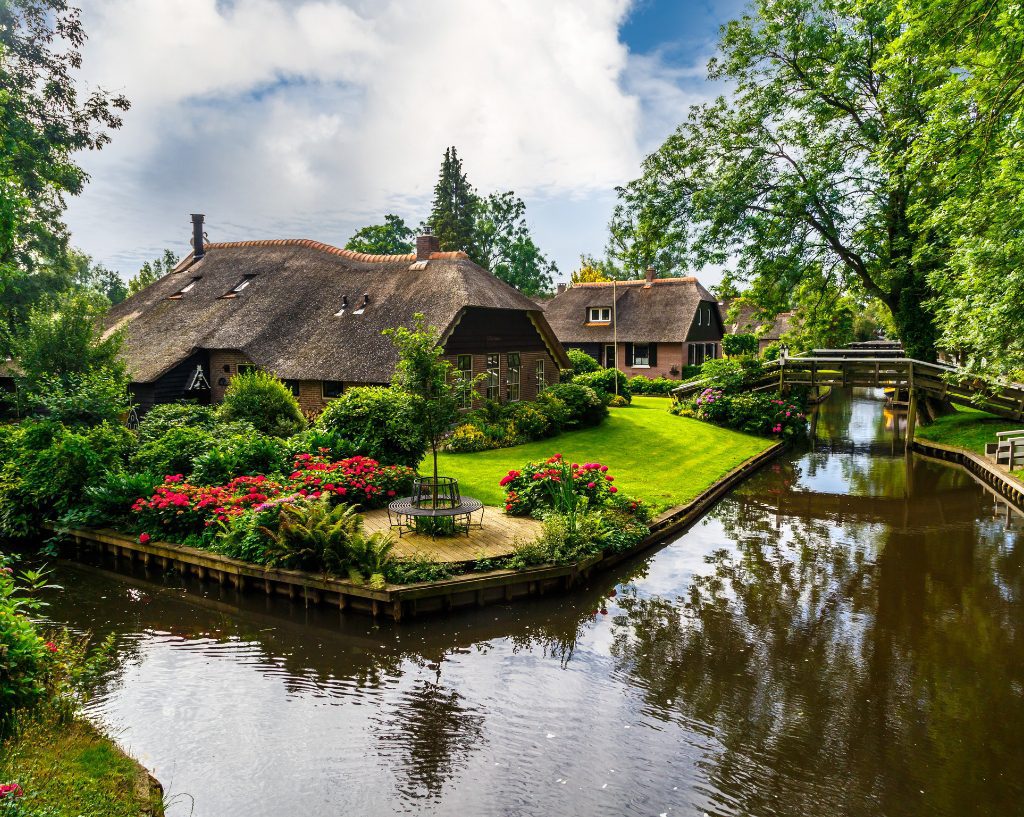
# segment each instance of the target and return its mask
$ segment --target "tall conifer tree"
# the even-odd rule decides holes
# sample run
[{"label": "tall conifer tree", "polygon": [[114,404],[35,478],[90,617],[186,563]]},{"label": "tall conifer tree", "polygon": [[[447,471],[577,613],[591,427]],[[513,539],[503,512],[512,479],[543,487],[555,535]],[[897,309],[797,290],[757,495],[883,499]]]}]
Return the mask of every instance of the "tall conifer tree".
[{"label": "tall conifer tree", "polygon": [[446,149],[438,182],[435,187],[431,213],[427,223],[433,234],[437,236],[442,250],[464,250],[470,257],[479,262],[475,231],[475,219],[478,203],[477,196],[469,184],[454,146]]}]

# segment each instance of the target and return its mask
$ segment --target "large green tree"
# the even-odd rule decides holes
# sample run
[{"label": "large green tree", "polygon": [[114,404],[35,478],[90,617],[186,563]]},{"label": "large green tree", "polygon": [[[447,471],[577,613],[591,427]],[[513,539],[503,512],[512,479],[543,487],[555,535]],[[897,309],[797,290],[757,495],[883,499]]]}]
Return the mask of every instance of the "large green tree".
[{"label": "large green tree", "polygon": [[162,256],[144,263],[137,274],[129,280],[127,288],[129,296],[136,294],[172,271],[178,263],[180,259],[172,250],[165,249]]},{"label": "large green tree", "polygon": [[0,4],[0,216],[0,294],[3,352],[9,353],[12,336],[27,319],[27,309],[41,293],[66,288],[62,257],[67,251],[67,230],[62,220],[66,196],[80,193],[89,176],[73,159],[80,150],[102,148],[110,139],[108,131],[122,126],[120,113],[130,107],[127,98],[97,89],[84,95],[75,75],[82,63],[81,49],[86,39],[78,10],[63,0],[3,0]]},{"label": "large green tree", "polygon": [[371,225],[358,229],[345,245],[346,249],[364,253],[389,255],[396,254],[406,254],[413,251],[414,230],[408,226],[402,218],[393,214],[386,214],[384,224]]},{"label": "large green tree", "polygon": [[446,148],[438,181],[435,187],[430,216],[425,224],[439,240],[442,251],[465,251],[475,260],[480,259],[476,239],[476,218],[478,207],[478,198],[468,181],[455,147]]},{"label": "large green tree", "polygon": [[901,37],[904,23],[897,0],[756,0],[750,13],[724,27],[718,56],[709,64],[709,79],[732,86],[730,95],[691,109],[686,121],[644,164],[642,177],[620,190],[620,205],[612,225],[613,239],[630,248],[633,266],[660,256],[693,266],[736,260],[736,278],[749,280],[765,295],[785,302],[810,282],[823,291],[856,291],[880,301],[890,310],[909,355],[933,361],[936,355],[939,330],[931,304],[936,293],[932,274],[948,265],[949,251],[944,235],[914,213],[934,210],[943,198],[940,184],[914,166],[914,148],[928,124],[927,99],[946,77],[932,65],[907,53],[899,71],[881,71],[880,64]]},{"label": "large green tree", "polygon": [[475,241],[479,263],[504,281],[528,295],[542,294],[551,290],[557,266],[546,258],[534,241],[525,218],[525,202],[511,191],[494,193],[479,201],[475,226]]}]

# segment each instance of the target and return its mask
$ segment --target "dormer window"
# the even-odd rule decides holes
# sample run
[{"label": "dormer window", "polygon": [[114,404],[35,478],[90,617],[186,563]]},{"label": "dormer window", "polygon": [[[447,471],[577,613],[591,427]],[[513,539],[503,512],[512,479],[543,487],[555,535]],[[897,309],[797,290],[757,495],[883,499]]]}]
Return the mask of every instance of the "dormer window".
[{"label": "dormer window", "polygon": [[172,299],[178,299],[192,290],[201,278],[201,276],[197,276],[192,278],[189,282],[178,291],[169,297]]},{"label": "dormer window", "polygon": [[237,283],[233,289],[222,297],[229,298],[235,297],[244,290],[255,276],[253,275],[245,275],[239,283]]},{"label": "dormer window", "polygon": [[367,292],[363,297],[363,299],[359,306],[353,313],[355,315],[362,315],[369,302],[370,298]]},{"label": "dormer window", "polygon": [[588,323],[611,323],[611,307],[589,307],[588,312]]}]

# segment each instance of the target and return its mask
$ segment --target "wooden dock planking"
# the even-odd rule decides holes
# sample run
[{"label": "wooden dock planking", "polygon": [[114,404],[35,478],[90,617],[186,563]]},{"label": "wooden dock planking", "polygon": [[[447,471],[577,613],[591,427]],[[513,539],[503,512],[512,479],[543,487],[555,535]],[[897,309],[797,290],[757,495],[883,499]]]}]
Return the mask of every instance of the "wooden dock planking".
[{"label": "wooden dock planking", "polygon": [[[535,540],[541,533],[542,523],[531,518],[506,516],[502,509],[485,505],[482,528],[472,527],[468,536],[437,537],[416,533],[407,533],[399,538],[396,533],[395,555],[402,558],[424,557],[433,561],[453,563],[506,556],[514,552],[518,544]],[[364,513],[364,527],[368,533],[390,530],[387,509],[378,509]],[[474,520],[480,518],[475,513]]]}]

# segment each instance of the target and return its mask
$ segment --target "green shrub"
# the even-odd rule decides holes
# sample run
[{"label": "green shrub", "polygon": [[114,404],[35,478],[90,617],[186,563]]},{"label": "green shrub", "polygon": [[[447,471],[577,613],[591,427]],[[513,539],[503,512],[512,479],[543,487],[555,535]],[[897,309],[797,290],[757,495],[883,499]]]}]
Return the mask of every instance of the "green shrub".
[{"label": "green shrub", "polygon": [[552,432],[552,424],[551,420],[541,407],[531,402],[515,402],[507,405],[504,414],[505,419],[513,425],[515,435],[525,440],[536,440],[549,436]]},{"label": "green shrub", "polygon": [[180,474],[185,475],[191,474],[197,460],[215,447],[216,438],[212,432],[201,427],[178,426],[174,425],[162,435],[142,444],[131,459],[132,470],[147,472],[161,476]]},{"label": "green shrub", "polygon": [[472,423],[464,423],[455,429],[445,444],[445,450],[454,453],[467,453],[488,450],[495,447],[493,441],[487,437],[482,430]]},{"label": "green shrub", "polygon": [[582,509],[572,513],[549,512],[545,517],[541,536],[536,541],[519,546],[508,561],[508,566],[513,569],[522,569],[542,564],[564,564],[578,561],[603,550],[607,532],[599,512],[589,509]]},{"label": "green shrub", "polygon": [[0,552],[0,739],[8,737],[15,728],[19,711],[31,709],[39,703],[45,693],[43,678],[49,656],[44,642],[27,616],[38,613],[42,603],[35,597],[35,591],[46,584],[38,574],[31,574],[26,582],[23,574],[21,583],[17,582],[9,559]]},{"label": "green shrub", "polygon": [[580,349],[574,348],[567,349],[567,355],[572,365],[572,371],[575,376],[598,371],[602,368],[598,362],[590,355]]},{"label": "green shrub", "polygon": [[631,402],[621,395],[614,395],[608,402],[608,407],[620,408],[629,406]]},{"label": "green shrub", "polygon": [[743,367],[738,360],[721,358],[709,360],[703,364],[701,372],[701,379],[707,388],[721,390],[727,393],[733,393],[739,391],[744,386],[745,376]]},{"label": "green shrub", "polygon": [[741,333],[737,334],[727,334],[722,337],[722,348],[724,353],[730,357],[739,357],[755,355],[757,354],[759,342],[757,337],[753,334],[747,333]]},{"label": "green shrub", "polygon": [[60,377],[45,374],[38,377],[25,397],[26,408],[30,412],[69,425],[92,425],[117,422],[129,410],[130,402],[126,376],[121,368],[102,368]]},{"label": "green shrub", "polygon": [[570,418],[570,411],[568,405],[548,388],[542,391],[536,398],[535,405],[545,416],[549,421],[552,433],[556,433],[562,429]]},{"label": "green shrub", "polygon": [[287,455],[289,459],[293,459],[296,455],[307,453],[318,456],[322,455],[335,460],[341,459],[351,456],[351,451],[346,449],[338,435],[331,431],[314,425],[284,441]]},{"label": "green shrub", "polygon": [[398,464],[417,468],[427,450],[427,440],[422,430],[415,421],[415,398],[402,390],[392,387],[357,387],[348,390],[331,402],[317,420],[317,427],[334,434],[347,453],[370,457],[384,464]]},{"label": "green shrub", "polygon": [[781,350],[782,344],[779,342],[774,342],[767,345],[761,353],[761,358],[764,360],[778,360],[781,354]]},{"label": "green shrub", "polygon": [[393,584],[409,584],[440,581],[450,578],[454,575],[451,564],[431,561],[424,556],[409,558],[393,559],[385,566],[384,574],[387,582]]},{"label": "green shrub", "polygon": [[[783,400],[780,396],[762,392],[750,392],[729,394],[719,389],[708,389],[703,391],[689,402],[691,416],[741,431],[759,434],[776,434],[788,439],[802,437],[807,431],[807,422],[803,408],[795,403]],[[681,410],[673,413],[683,414]]]},{"label": "green shrub", "polygon": [[[632,394],[664,396],[670,395],[672,390],[681,385],[681,381],[663,377],[649,378],[642,375],[636,375],[627,381]],[[699,374],[699,367],[693,367],[694,372]]]},{"label": "green shrub", "polygon": [[199,485],[224,484],[236,476],[281,473],[289,464],[285,443],[277,437],[255,432],[248,435],[237,435],[217,440],[212,448],[201,455],[194,462],[192,482]]},{"label": "green shrub", "polygon": [[122,529],[130,528],[133,522],[132,505],[138,498],[150,496],[163,478],[145,472],[135,473],[109,471],[102,475],[97,482],[86,487],[84,491],[84,499],[81,504],[70,509],[61,517],[60,524],[65,527],[89,527],[110,526]]},{"label": "green shrub", "polygon": [[279,437],[288,437],[301,431],[306,427],[306,421],[295,397],[284,383],[272,374],[256,370],[251,370],[235,375],[230,381],[221,404],[218,409],[218,415],[225,421],[243,421],[251,423],[259,432]]},{"label": "green shrub", "polygon": [[608,415],[607,407],[602,399],[593,389],[588,386],[573,382],[553,385],[544,390],[543,394],[549,399],[553,397],[558,399],[565,404],[568,415],[561,425],[565,428],[570,429],[590,427],[599,425]]},{"label": "green shrub", "polygon": [[212,432],[217,428],[220,422],[213,408],[193,402],[178,402],[157,405],[147,411],[139,424],[138,433],[140,443],[145,444],[160,438],[173,428],[201,429]]},{"label": "green shrub", "polygon": [[632,394],[629,385],[629,381],[623,373],[616,369],[602,369],[591,373],[579,375],[574,378],[573,383],[588,386],[596,391],[607,404],[616,393],[616,381],[618,384],[618,395],[624,398],[627,403],[631,402]]},{"label": "green shrub", "polygon": [[0,470],[0,537],[20,538],[35,534],[43,521],[56,519],[82,502],[84,488],[107,471],[123,470],[125,460],[135,443],[134,435],[121,425],[105,424],[89,429],[72,430],[51,421],[21,423],[13,442],[13,453]]}]

